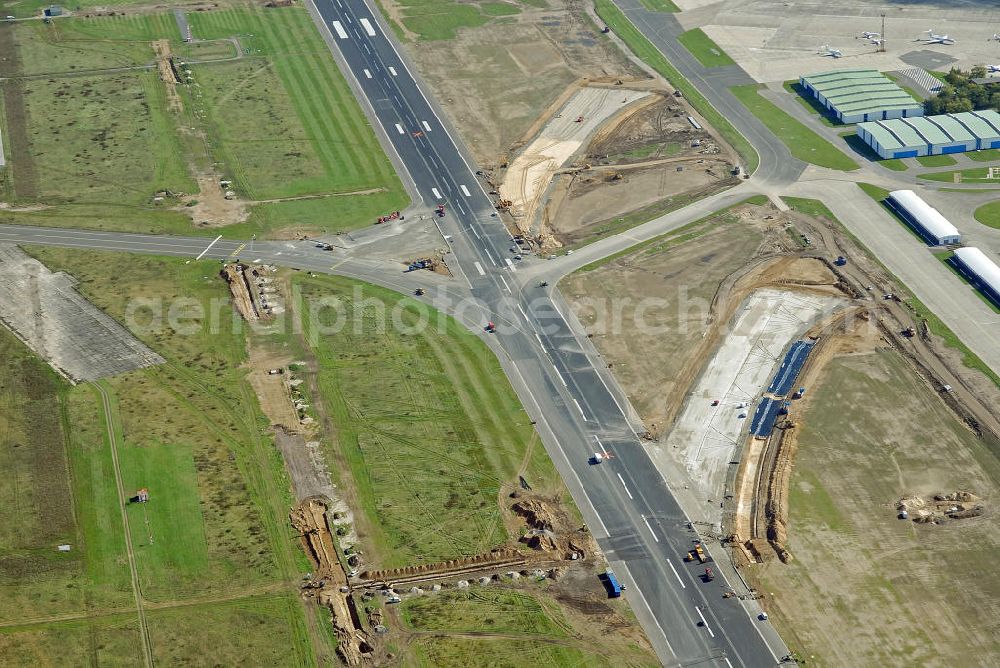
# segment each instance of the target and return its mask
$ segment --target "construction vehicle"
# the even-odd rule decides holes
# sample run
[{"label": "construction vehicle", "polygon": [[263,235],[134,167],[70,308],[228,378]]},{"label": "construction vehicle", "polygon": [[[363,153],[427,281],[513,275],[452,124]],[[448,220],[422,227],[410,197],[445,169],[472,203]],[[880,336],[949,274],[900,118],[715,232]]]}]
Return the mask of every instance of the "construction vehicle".
[{"label": "construction vehicle", "polygon": [[835,261],[834,264],[837,266],[844,266],[848,263],[846,257],[842,256],[838,256]]},{"label": "construction vehicle", "polygon": [[609,568],[605,572],[601,578],[604,582],[608,591],[610,597],[620,597],[623,589],[613,571]]},{"label": "construction vehicle", "polygon": [[804,395],[806,391],[806,387],[801,387],[793,394],[792,398],[795,399],[800,399]]},{"label": "construction vehicle", "polygon": [[422,288],[417,288],[415,291],[415,295],[418,296],[422,296],[425,294],[425,290]]},{"label": "construction vehicle", "polygon": [[695,557],[699,562],[703,564],[709,561],[709,558],[703,547],[700,542],[695,544],[694,551]]},{"label": "construction vehicle", "polygon": [[704,574],[704,581],[709,582],[713,581],[715,576],[713,571],[710,567],[706,567]]},{"label": "construction vehicle", "polygon": [[539,285],[539,286],[543,288],[548,286],[549,285],[547,281],[541,281]]},{"label": "construction vehicle", "polygon": [[405,271],[409,272],[421,269],[433,269],[433,261],[427,257],[423,259],[419,259],[409,264],[408,269]]},{"label": "construction vehicle", "polygon": [[584,119],[584,117],[582,116],[578,116],[575,120],[574,122],[578,123],[582,123]]},{"label": "construction vehicle", "polygon": [[381,224],[389,222],[395,220],[403,220],[405,216],[402,216],[400,211],[395,211],[385,216],[381,216],[377,218],[376,224]]},{"label": "construction vehicle", "polygon": [[914,327],[909,327],[901,331],[901,335],[907,338],[911,338],[916,335],[916,331]]},{"label": "construction vehicle", "polygon": [[435,212],[438,217],[444,217],[445,215],[445,208],[444,204],[439,204],[436,208]]},{"label": "construction vehicle", "polygon": [[496,326],[494,322],[490,321],[491,322],[488,322],[484,328],[485,331],[489,333],[495,333],[496,331]]}]

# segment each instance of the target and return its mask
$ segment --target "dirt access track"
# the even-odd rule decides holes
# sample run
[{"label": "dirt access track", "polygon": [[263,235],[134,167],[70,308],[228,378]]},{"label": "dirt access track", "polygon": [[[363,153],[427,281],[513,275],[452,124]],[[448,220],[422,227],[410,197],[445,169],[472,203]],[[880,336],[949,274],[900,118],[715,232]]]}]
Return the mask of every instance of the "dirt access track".
[{"label": "dirt access track", "polygon": [[499,192],[521,234],[530,234],[534,228],[533,221],[542,197],[556,172],[579,152],[589,138],[603,123],[617,114],[627,112],[629,106],[649,96],[649,92],[607,88],[586,87],[574,93],[558,113],[543,128],[539,134],[510,164],[499,187]]}]

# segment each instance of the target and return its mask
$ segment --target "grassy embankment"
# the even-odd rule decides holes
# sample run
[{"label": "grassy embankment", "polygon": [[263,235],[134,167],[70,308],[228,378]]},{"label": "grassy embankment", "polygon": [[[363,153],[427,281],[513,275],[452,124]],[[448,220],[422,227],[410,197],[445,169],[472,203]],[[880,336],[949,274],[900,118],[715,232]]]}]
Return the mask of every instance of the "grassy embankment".
[{"label": "grassy embankment", "polygon": [[809,163],[841,171],[851,171],[859,168],[857,163],[819,135],[766,99],[759,94],[759,84],[739,85],[729,89],[771,132],[785,143],[794,157]]},{"label": "grassy embankment", "polygon": [[629,48],[638,57],[654,69],[684,95],[697,112],[734,148],[744,161],[746,170],[751,173],[756,170],[759,163],[759,156],[750,144],[722,114],[717,111],[691,83],[680,74],[676,69],[628,19],[623,12],[609,0],[595,0],[595,9],[600,17]]},{"label": "grassy embankment", "polygon": [[[193,85],[177,85],[177,97],[184,111],[172,110],[170,93],[154,69],[153,40],[169,40],[172,49],[198,58],[193,45],[181,43],[172,13],[65,19],[48,24],[18,24],[0,29],[0,55],[7,57],[4,66],[5,136],[13,159],[2,181],[4,196],[17,205],[45,204],[44,209],[2,213],[1,222],[148,232],[240,236],[343,230],[367,225],[378,213],[402,207],[407,202],[400,183],[307,12],[301,8],[245,8],[189,14],[194,33],[207,40],[203,56],[215,61],[191,66]],[[182,203],[200,197],[196,174],[232,178],[237,194],[250,202],[247,223],[217,229],[198,226]],[[222,40],[238,36],[243,52],[240,60],[217,60],[233,47]],[[41,67],[53,76],[43,79],[17,79]],[[187,195],[153,201],[154,193],[163,190]],[[141,67],[127,71],[110,71],[119,67]]]}]

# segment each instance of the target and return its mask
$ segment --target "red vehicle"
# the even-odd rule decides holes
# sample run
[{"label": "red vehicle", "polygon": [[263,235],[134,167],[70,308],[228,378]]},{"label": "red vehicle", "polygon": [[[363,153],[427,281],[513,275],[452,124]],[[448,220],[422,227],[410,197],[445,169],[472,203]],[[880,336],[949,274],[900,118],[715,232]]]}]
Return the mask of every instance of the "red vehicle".
[{"label": "red vehicle", "polygon": [[705,571],[704,576],[704,580],[707,582],[714,580],[714,573],[712,569],[710,568],[706,568]]},{"label": "red vehicle", "polygon": [[720,405],[720,401],[718,399],[714,399],[711,404],[712,406],[716,406]]},{"label": "red vehicle", "polygon": [[485,328],[484,328],[486,332],[491,333],[495,333],[496,329],[496,324],[491,321],[486,324]]}]

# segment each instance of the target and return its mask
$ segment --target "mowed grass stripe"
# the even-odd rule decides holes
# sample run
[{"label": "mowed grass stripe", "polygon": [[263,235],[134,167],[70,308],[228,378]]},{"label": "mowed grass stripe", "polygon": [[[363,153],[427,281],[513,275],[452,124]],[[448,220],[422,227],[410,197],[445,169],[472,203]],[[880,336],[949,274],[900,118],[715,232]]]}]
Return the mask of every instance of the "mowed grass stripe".
[{"label": "mowed grass stripe", "polygon": [[312,25],[302,26],[302,20],[309,17],[301,13],[297,17],[287,13],[282,16],[286,30],[270,32],[274,39],[300,37],[299,43],[315,47],[314,51],[277,59],[278,71],[285,83],[290,96],[296,100],[301,122],[314,141],[321,160],[324,164],[331,179],[345,188],[358,188],[370,184],[377,174],[364,150],[350,138],[359,136],[348,127],[352,118],[361,117],[361,111],[343,85],[339,86],[333,81],[332,58],[328,53],[316,53],[323,46],[302,28],[307,28],[311,32]]}]

